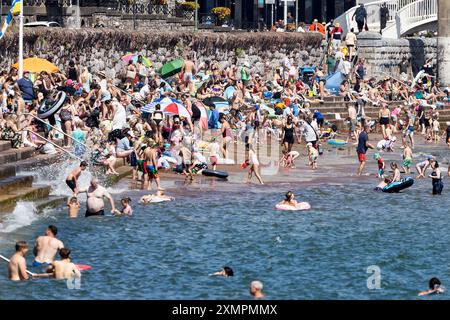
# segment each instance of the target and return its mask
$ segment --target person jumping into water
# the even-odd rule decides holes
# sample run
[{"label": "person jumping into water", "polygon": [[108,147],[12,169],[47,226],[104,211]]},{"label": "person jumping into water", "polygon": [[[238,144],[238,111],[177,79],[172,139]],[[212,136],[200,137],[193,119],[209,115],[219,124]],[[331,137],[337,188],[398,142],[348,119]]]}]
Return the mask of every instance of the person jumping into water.
[{"label": "person jumping into water", "polygon": [[85,171],[88,166],[87,162],[83,160],[80,164],[80,166],[73,170],[71,172],[67,177],[66,179],[66,183],[72,191],[75,196],[78,194],[78,179],[83,171]]}]

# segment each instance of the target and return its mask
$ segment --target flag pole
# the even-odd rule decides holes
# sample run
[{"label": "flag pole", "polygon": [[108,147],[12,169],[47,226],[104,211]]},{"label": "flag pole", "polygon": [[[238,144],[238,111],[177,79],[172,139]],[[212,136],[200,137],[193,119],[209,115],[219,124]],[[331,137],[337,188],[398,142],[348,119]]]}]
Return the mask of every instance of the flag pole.
[{"label": "flag pole", "polygon": [[23,4],[24,0],[21,0],[20,3],[19,25],[19,68],[18,73],[19,79],[23,77],[23,17]]}]

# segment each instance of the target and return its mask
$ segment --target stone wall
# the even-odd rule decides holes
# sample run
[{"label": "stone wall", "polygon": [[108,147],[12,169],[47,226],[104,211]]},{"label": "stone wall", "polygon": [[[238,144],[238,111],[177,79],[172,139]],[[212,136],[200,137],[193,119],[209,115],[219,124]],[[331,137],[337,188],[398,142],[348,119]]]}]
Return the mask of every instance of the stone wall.
[{"label": "stone wall", "polygon": [[[178,57],[182,57],[189,53],[195,53],[198,63],[207,60],[218,60],[223,66],[231,62],[233,58],[238,58],[239,63],[247,60],[255,71],[262,74],[268,70],[273,70],[286,55],[302,65],[316,65],[322,60],[324,50],[322,36],[314,34],[280,33],[254,33],[244,32],[240,33],[176,32],[138,32],[110,29],[82,29],[78,30],[60,29],[27,29],[24,38],[25,57],[36,56],[49,59],[62,68],[72,59],[76,59],[81,65],[90,67],[93,72],[105,70],[113,75],[121,70],[123,63],[120,58],[128,52],[139,53],[147,57],[153,62],[156,69],[166,62]],[[18,49],[17,32],[10,29],[0,43],[0,68],[8,68],[17,61]]]},{"label": "stone wall", "polygon": [[437,66],[437,45],[436,38],[415,38],[393,39],[382,39],[378,33],[364,32],[358,36],[358,52],[360,57],[366,59],[367,70],[369,75],[378,76],[384,76],[383,72],[396,76],[400,75],[398,66],[404,56],[411,60],[411,68],[414,75],[419,71],[427,59],[433,59],[433,65]]}]

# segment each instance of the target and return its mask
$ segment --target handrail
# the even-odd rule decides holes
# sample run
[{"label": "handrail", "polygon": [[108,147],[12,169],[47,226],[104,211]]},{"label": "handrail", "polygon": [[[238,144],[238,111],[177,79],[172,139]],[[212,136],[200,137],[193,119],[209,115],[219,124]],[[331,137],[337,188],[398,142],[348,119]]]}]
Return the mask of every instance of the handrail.
[{"label": "handrail", "polygon": [[33,131],[31,131],[27,129],[26,129],[22,131],[32,132],[35,135],[41,139],[42,139],[48,143],[52,144],[52,145],[60,150],[64,151],[66,153],[72,157],[73,157],[79,160],[79,161],[83,161],[83,159],[70,152],[59,146],[57,144],[50,140],[37,133]]},{"label": "handrail", "polygon": [[[387,25],[395,23],[395,18],[398,11],[405,6],[416,0],[381,0],[371,2],[364,4],[367,12],[367,23],[369,30],[373,29],[379,32],[380,22],[380,17],[379,10],[382,4],[386,2],[386,5],[389,10],[389,17],[387,21]],[[344,31],[344,34],[348,33],[351,28],[357,28],[356,22],[352,18],[356,10],[360,6],[355,6],[344,13],[335,19],[334,22],[339,22]]]},{"label": "handrail", "polygon": [[387,27],[383,33],[383,37],[390,38],[399,38],[404,35],[409,31],[419,26],[433,21],[437,21],[437,10],[438,12],[437,0],[417,0],[412,2],[400,9],[397,13],[396,19],[396,23]]},{"label": "handrail", "polygon": [[76,139],[71,136],[70,136],[61,130],[60,130],[52,125],[44,121],[38,117],[30,113],[21,113],[24,115],[28,115],[34,118],[34,119],[38,120],[46,125],[50,126],[52,128],[61,133],[65,136],[71,139],[75,142],[82,145],[87,149],[90,150],[90,149],[87,145],[80,141]]}]

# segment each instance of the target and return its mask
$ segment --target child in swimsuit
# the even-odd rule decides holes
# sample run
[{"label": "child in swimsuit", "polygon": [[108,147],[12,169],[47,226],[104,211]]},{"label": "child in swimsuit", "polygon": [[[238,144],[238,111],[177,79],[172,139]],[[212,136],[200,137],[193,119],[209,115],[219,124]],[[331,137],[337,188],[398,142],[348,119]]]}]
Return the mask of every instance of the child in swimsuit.
[{"label": "child in swimsuit", "polygon": [[131,201],[132,200],[129,197],[121,199],[122,210],[117,210],[117,208],[114,212],[114,215],[127,215],[131,216],[133,214],[133,210],[130,205]]},{"label": "child in swimsuit", "polygon": [[287,205],[296,207],[298,204],[298,203],[295,199],[294,200],[295,196],[291,191],[288,191],[285,196],[285,199],[281,202],[278,204],[283,205]]},{"label": "child in swimsuit", "polygon": [[70,197],[69,199],[68,197],[67,207],[68,205],[69,217],[72,218],[77,218],[80,207],[80,204],[77,198],[75,197]]}]

